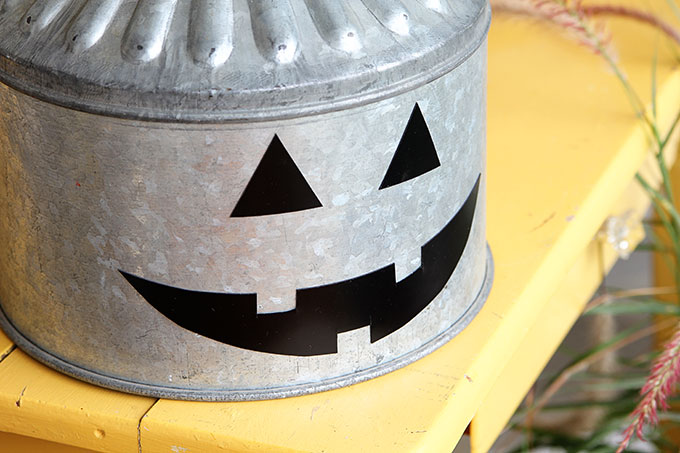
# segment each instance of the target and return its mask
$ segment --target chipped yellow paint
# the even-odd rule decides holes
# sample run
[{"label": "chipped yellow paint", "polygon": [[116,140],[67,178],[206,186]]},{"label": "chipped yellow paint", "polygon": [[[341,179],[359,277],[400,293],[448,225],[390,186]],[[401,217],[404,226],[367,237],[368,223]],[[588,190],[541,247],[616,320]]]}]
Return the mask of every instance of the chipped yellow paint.
[{"label": "chipped yellow paint", "polygon": [[94,450],[81,449],[81,448],[55,443],[33,438],[8,433],[0,432],[0,452],[5,453],[94,453]]},{"label": "chipped yellow paint", "polygon": [[[175,445],[195,452],[210,447],[226,451],[311,451],[339,452],[450,451],[513,356],[522,355],[535,364],[524,370],[512,367],[512,389],[519,393],[507,399],[489,400],[480,413],[480,424],[472,426],[476,441],[486,435],[493,439],[557,344],[577,315],[596,279],[584,279],[568,295],[577,301],[558,311],[564,318],[552,314],[551,297],[580,258],[596,259],[588,245],[645,160],[648,144],[615,77],[597,56],[562,37],[553,29],[517,20],[499,20],[498,15],[490,33],[489,50],[488,235],[496,262],[496,277],[492,293],[482,312],[464,332],[440,350],[410,366],[386,376],[347,388],[288,400],[248,403],[185,403],[159,400],[142,423],[142,444],[144,452],[161,452]],[[656,33],[642,26],[616,22],[614,29],[620,45],[619,54],[633,84],[648,94]],[[671,72],[672,59],[661,49],[658,75],[664,101],[659,110],[660,122],[667,126],[680,100],[677,74]],[[533,327],[542,323],[560,324],[560,329],[541,329],[541,341],[523,342]],[[589,272],[600,263],[580,262],[574,273]]]},{"label": "chipped yellow paint", "polygon": [[98,451],[111,452],[136,452],[138,448],[138,422],[156,400],[147,398],[129,395],[102,389],[73,379],[47,368],[33,360],[19,350],[15,350],[0,363],[0,431],[8,432]]},{"label": "chipped yellow paint", "polygon": [[0,330],[0,362],[13,350],[14,346],[13,342]]}]

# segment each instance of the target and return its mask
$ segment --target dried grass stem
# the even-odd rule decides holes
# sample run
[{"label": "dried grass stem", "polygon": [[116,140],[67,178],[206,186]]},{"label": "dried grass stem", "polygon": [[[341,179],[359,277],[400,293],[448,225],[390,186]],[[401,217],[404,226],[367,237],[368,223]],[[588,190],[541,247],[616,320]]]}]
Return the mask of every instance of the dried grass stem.
[{"label": "dried grass stem", "polygon": [[672,25],[652,13],[639,9],[617,5],[593,5],[591,6],[582,6],[581,11],[587,16],[617,16],[631,19],[645,23],[657,28],[677,43],[680,44],[680,35]]}]

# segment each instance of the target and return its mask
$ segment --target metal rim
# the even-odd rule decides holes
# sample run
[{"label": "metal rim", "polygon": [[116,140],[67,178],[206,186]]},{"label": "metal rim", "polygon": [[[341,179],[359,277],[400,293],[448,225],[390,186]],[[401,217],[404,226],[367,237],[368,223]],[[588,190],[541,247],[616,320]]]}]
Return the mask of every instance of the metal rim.
[{"label": "metal rim", "polygon": [[58,357],[36,345],[17,330],[6,316],[0,305],[0,326],[11,340],[23,351],[40,362],[67,375],[86,382],[110,389],[139,395],[167,399],[197,401],[250,401],[279,399],[321,392],[351,385],[383,375],[412,363],[436,350],[447,343],[464,329],[479,312],[487,299],[492,286],[494,275],[494,265],[492,253],[487,244],[487,259],[485,276],[479,292],[464,314],[458,319],[444,332],[419,348],[389,362],[372,367],[358,373],[336,377],[317,382],[292,386],[263,389],[231,390],[209,389],[189,389],[152,385],[108,376],[73,364]]},{"label": "metal rim", "polygon": [[[220,124],[226,123],[259,122],[290,119],[336,112],[377,102],[414,90],[446,75],[468,60],[486,41],[491,21],[491,10],[487,3],[481,14],[482,25],[477,36],[462,53],[452,58],[446,59],[417,74],[385,87],[351,94],[331,100],[326,99],[316,102],[300,103],[278,106],[250,108],[212,109],[203,107],[198,109],[174,108],[152,105],[148,107],[130,104],[129,99],[119,102],[115,102],[117,94],[113,90],[102,96],[87,97],[84,93],[97,92],[98,86],[74,81],[72,76],[56,72],[50,73],[19,58],[9,58],[0,52],[0,83],[39,100],[77,111],[122,119],[176,123]],[[186,94],[164,93],[175,100],[175,105],[183,105]],[[73,84],[75,90],[67,91],[54,88],[66,84]],[[152,98],[157,97],[158,93],[146,93]]]}]

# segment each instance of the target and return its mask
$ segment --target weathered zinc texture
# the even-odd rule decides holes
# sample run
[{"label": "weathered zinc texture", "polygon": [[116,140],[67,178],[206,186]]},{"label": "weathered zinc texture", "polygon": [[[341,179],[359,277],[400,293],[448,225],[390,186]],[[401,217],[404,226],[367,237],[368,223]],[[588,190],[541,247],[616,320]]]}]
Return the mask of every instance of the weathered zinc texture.
[{"label": "weathered zinc texture", "polygon": [[47,364],[85,380],[126,391],[181,399],[240,400],[285,397],[347,385],[399,368],[440,346],[460,331],[481,307],[490,286],[492,268],[485,241],[485,115],[486,33],[491,13],[485,0],[284,0],[183,2],[176,0],[56,0],[52,1],[0,0],[0,276],[0,324],[21,348]]}]

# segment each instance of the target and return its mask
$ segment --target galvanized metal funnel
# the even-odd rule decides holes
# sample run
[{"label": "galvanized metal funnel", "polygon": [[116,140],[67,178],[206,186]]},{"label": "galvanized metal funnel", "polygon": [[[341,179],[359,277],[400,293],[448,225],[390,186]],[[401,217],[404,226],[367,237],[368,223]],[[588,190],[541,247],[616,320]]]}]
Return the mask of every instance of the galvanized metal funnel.
[{"label": "galvanized metal funnel", "polygon": [[485,110],[486,36],[491,12],[486,0],[193,0],[0,0],[0,312],[0,325],[19,346],[40,361],[79,378],[111,388],[159,397],[206,400],[247,400],[292,396],[347,385],[396,369],[434,350],[459,332],[479,310],[490,288],[492,267],[485,240]]}]

